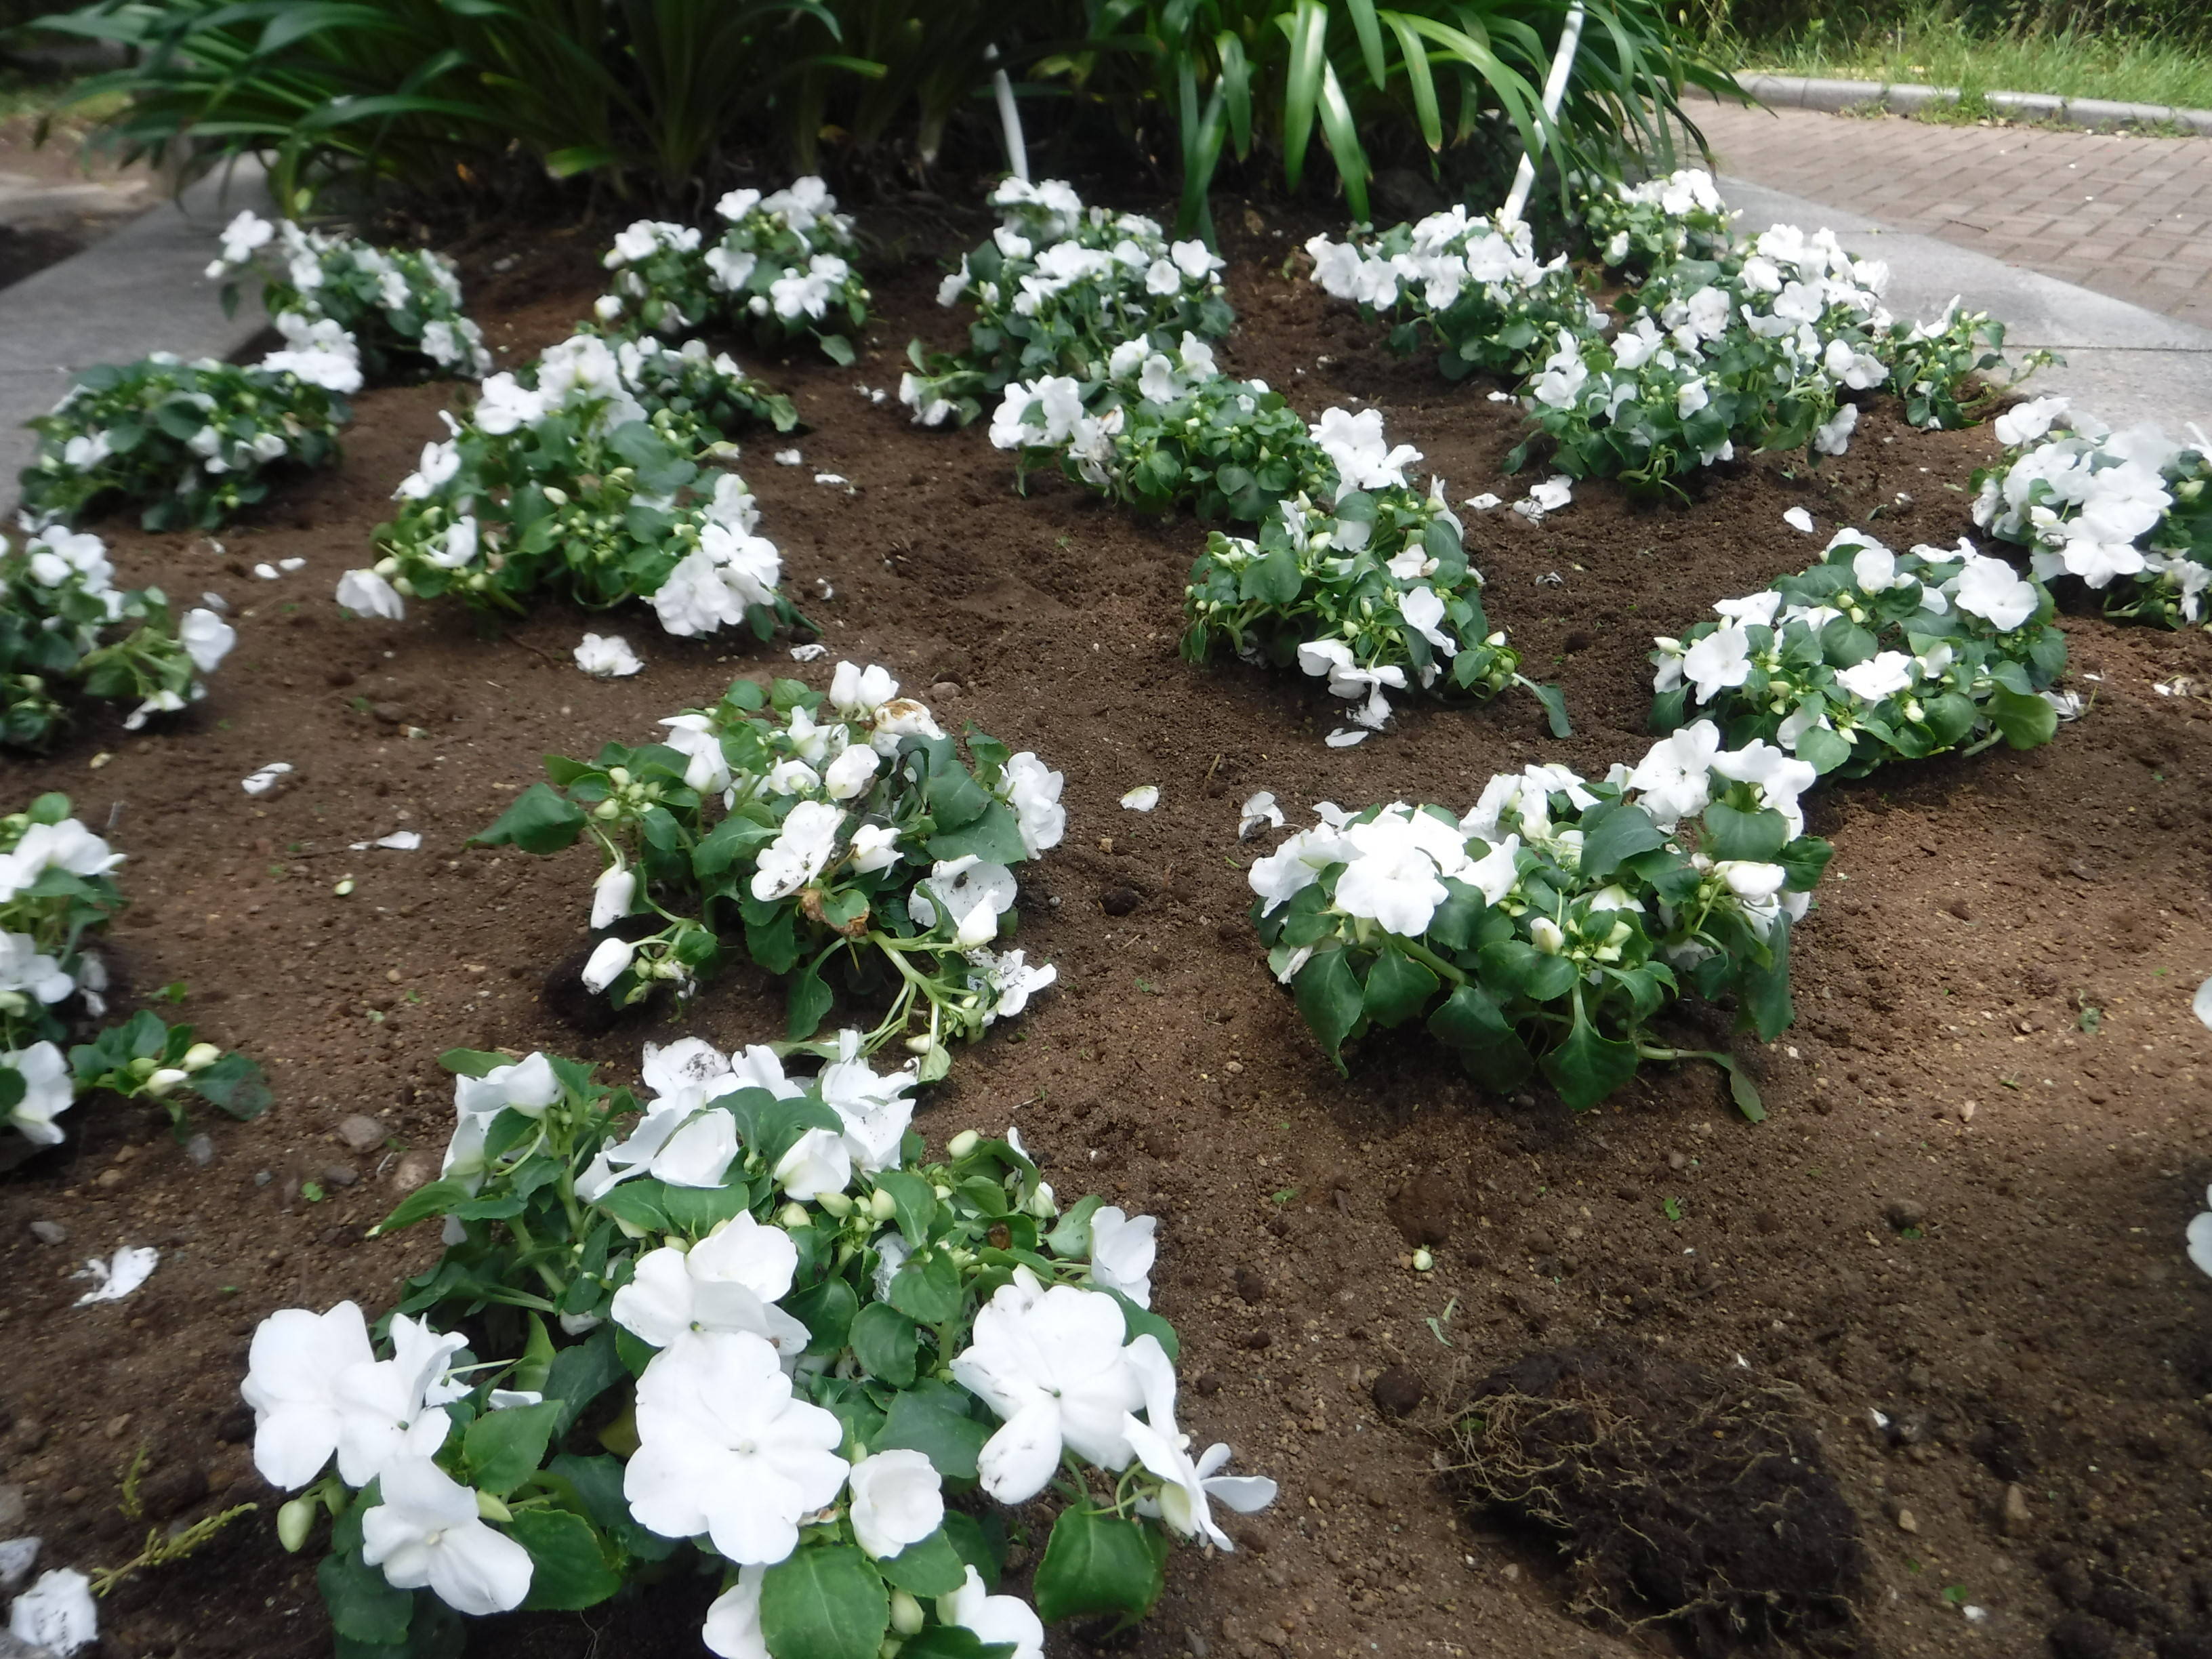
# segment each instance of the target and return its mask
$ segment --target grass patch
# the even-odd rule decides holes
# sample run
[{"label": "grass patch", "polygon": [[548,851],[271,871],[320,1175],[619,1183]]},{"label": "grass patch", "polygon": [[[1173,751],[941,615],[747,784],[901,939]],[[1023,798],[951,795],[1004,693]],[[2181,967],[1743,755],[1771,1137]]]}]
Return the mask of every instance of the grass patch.
[{"label": "grass patch", "polygon": [[2000,90],[2144,103],[2188,108],[2212,108],[2212,52],[2178,42],[2114,30],[2092,34],[2067,30],[2023,34],[1971,34],[1942,6],[1929,3],[1913,9],[1899,23],[1852,33],[1817,22],[1788,37],[1715,39],[1713,47],[1738,71],[1769,72],[1837,79],[1958,87],[1978,101],[1980,94]]}]

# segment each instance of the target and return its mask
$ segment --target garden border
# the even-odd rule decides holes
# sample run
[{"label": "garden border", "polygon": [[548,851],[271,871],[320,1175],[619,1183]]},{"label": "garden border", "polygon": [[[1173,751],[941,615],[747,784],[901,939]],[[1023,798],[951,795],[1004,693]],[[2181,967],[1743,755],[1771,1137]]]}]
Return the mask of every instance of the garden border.
[{"label": "garden border", "polygon": [[[1738,82],[1756,101],[1769,106],[1838,112],[1875,104],[1893,113],[1911,115],[1938,103],[1956,104],[1963,95],[1961,88],[1907,83],[1852,81],[1767,74],[1739,75]],[[2212,137],[2212,111],[2097,99],[2069,99],[2059,95],[1997,90],[1978,94],[1989,106],[2002,114],[2099,131],[2166,124],[2185,127],[2194,136]],[[1701,89],[1696,94],[1717,102],[1732,101]]]}]

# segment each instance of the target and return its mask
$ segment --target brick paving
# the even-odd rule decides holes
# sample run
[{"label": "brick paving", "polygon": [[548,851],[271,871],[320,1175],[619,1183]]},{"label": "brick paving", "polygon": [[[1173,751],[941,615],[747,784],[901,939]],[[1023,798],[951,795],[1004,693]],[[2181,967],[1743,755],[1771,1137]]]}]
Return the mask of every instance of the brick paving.
[{"label": "brick paving", "polygon": [[1858,118],[1810,111],[1765,111],[1700,103],[1691,107],[1725,173],[1865,215],[1901,230],[1926,234],[2201,326],[2212,327],[2212,137],[2160,138],[2010,126],[1949,126],[1888,116]]}]

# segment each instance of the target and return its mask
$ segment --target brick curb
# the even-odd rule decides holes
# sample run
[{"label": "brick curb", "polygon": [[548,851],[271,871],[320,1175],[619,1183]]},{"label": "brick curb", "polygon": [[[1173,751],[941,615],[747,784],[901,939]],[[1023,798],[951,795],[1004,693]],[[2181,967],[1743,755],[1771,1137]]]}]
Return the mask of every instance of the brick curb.
[{"label": "brick curb", "polygon": [[[1757,100],[1770,106],[1835,112],[1875,105],[1899,114],[1912,114],[1937,103],[1957,103],[1960,88],[1755,74],[1738,76],[1738,83]],[[1982,94],[1990,107],[2002,113],[2095,130],[2165,124],[2180,126],[2195,136],[2212,137],[2212,112],[2094,99],[2069,99],[2047,94],[1993,91]],[[1710,93],[1698,94],[1712,101],[1723,101]]]}]

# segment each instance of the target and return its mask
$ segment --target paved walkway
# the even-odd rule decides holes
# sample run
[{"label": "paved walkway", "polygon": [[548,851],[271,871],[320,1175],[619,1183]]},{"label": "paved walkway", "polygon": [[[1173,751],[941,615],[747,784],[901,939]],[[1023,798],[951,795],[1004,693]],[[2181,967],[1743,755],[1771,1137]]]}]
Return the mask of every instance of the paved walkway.
[{"label": "paved walkway", "polygon": [[2212,138],[2159,138],[2020,127],[1950,126],[1891,116],[1857,118],[1796,110],[1768,111],[1698,103],[1690,110],[1716,151],[1719,172],[1867,216],[1899,230],[1919,233],[2204,327],[2212,327]]}]

